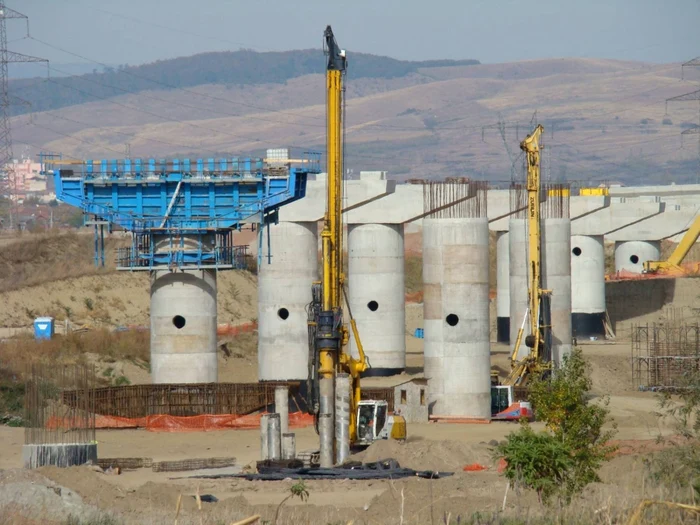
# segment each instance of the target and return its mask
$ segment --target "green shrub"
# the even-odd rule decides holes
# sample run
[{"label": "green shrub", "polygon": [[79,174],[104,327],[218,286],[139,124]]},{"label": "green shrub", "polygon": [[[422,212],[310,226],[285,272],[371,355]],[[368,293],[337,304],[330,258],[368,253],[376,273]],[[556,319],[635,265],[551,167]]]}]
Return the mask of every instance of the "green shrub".
[{"label": "green shrub", "polygon": [[573,460],[568,447],[548,432],[535,432],[525,423],[518,432],[511,433],[505,442],[501,443],[496,449],[497,455],[506,459],[507,464],[504,473],[507,479],[514,485],[520,485],[536,491],[540,503],[547,503],[565,482],[570,471],[573,467]]},{"label": "green shrub", "polygon": [[[541,501],[547,502],[554,494],[567,503],[589,483],[600,481],[597,471],[616,449],[608,444],[616,429],[602,430],[609,413],[607,397],[600,403],[591,403],[589,392],[592,385],[588,368],[580,349],[575,348],[564,360],[563,365],[547,378],[533,378],[529,393],[529,399],[533,405],[537,418],[546,423],[547,433],[534,435],[525,421],[520,432],[511,434],[505,444],[496,448],[496,455],[505,459],[511,472],[509,479],[514,482],[518,467],[526,458],[530,463],[532,472],[522,479],[523,484],[538,491]],[[570,460],[564,462],[558,455],[565,451]],[[529,443],[532,448],[527,454],[521,450]],[[539,457],[540,454],[551,454],[551,458]],[[546,447],[554,447],[553,442],[558,444],[556,449]],[[515,461],[515,466],[511,468],[510,463]]]}]

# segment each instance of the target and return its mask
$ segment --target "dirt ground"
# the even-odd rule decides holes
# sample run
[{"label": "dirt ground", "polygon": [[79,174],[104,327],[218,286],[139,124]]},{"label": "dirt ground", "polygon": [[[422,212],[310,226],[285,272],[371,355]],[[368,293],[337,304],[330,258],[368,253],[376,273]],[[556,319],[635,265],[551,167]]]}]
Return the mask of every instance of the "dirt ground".
[{"label": "dirt ground", "polygon": [[[355,457],[369,461],[392,457],[411,469],[456,472],[452,477],[432,481],[416,479],[388,481],[315,481],[307,483],[311,498],[305,503],[293,498],[282,507],[279,523],[345,523],[352,518],[357,523],[400,523],[403,491],[403,523],[429,523],[432,515],[442,523],[448,512],[454,517],[499,510],[503,502],[505,483],[491,459],[490,446],[518,427],[513,423],[497,422],[489,424],[410,424],[407,443],[379,442]],[[31,472],[20,470],[23,429],[0,427],[0,508],[44,521],[51,517],[59,520],[70,514],[88,517],[96,513],[113,513],[126,523],[173,523],[178,495],[184,494],[180,523],[213,523],[228,522],[256,513],[271,521],[277,506],[289,493],[293,480],[274,482],[250,482],[232,479],[182,479],[189,473],[155,473],[148,469],[126,471],[118,476],[97,472],[88,467],[65,469],[44,468]],[[97,431],[99,457],[151,457],[154,461],[233,456],[241,469],[259,458],[259,434],[256,430],[220,431],[197,433],[162,433],[137,430]],[[669,434],[671,429],[654,415],[657,406],[654,394],[634,391],[631,381],[629,344],[588,344],[582,347],[593,371],[595,396],[610,395],[611,416],[619,431],[616,438],[626,443],[651,444],[659,434]],[[631,507],[644,489],[642,461],[629,446],[623,456],[617,457],[602,469],[603,483],[590,486],[581,497],[591,505],[606,506],[611,511]],[[373,378],[365,384],[392,384],[422,371],[422,341],[407,335],[409,369],[403,378]],[[523,508],[539,509],[531,493],[509,494],[505,514],[521,516]],[[315,450],[318,443],[313,427],[296,430],[297,450]],[[44,504],[59,509],[50,517],[37,516],[37,504],[11,495],[29,491]],[[493,365],[507,367],[507,346],[493,344]],[[200,513],[193,496],[197,492],[215,495],[217,503],[205,503]],[[480,472],[463,472],[463,466],[478,463],[489,468]],[[252,370],[239,376],[254,378],[254,360],[250,360]]]}]

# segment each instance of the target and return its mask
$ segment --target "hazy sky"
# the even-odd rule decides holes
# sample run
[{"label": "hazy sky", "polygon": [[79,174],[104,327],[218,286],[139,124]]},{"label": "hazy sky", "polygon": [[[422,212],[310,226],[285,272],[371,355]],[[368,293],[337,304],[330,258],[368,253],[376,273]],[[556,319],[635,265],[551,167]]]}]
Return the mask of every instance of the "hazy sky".
[{"label": "hazy sky", "polygon": [[[350,52],[367,52],[405,59],[474,58],[489,63],[548,57],[598,57],[660,62],[684,61],[700,55],[700,0],[452,0],[202,0],[195,2],[188,0],[7,0],[8,6],[29,15],[31,34],[36,38],[92,59],[113,64],[136,64],[212,50],[230,50],[245,47],[261,51],[320,47],[323,28],[331,23],[340,44]],[[31,40],[16,40],[24,35],[24,27],[20,21],[8,21],[9,49],[46,58],[56,63],[78,62],[76,58]]]}]

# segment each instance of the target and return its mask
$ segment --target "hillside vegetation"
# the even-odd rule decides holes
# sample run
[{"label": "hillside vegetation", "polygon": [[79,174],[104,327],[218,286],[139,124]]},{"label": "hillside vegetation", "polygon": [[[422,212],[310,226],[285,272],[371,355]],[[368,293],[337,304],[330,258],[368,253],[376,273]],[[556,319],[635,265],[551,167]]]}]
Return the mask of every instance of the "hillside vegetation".
[{"label": "hillside vegetation", "polygon": [[[651,64],[598,59],[548,59],[499,64],[436,61],[409,62],[352,53],[347,80],[346,135],[346,165],[355,175],[361,170],[386,170],[399,181],[415,178],[430,179],[459,176],[509,183],[513,171],[522,176],[522,157],[518,145],[536,121],[545,125],[543,177],[556,181],[643,183],[689,183],[697,180],[697,151],[681,141],[681,132],[693,126],[698,114],[691,104],[665,104],[666,99],[694,90],[697,72],[687,72],[682,80],[680,64]],[[13,116],[13,137],[19,142],[35,145],[32,154],[46,149],[79,158],[114,158],[122,155],[127,145],[133,157],[263,155],[266,148],[283,146],[324,151],[326,141],[324,58],[320,49],[285,53],[212,53],[52,81],[19,81],[12,86],[32,101],[34,114]],[[499,118],[506,122],[505,143],[498,129]]]},{"label": "hillside vegetation", "polygon": [[[261,53],[250,50],[243,50],[232,52],[211,52],[135,66],[126,65],[48,82],[41,78],[13,80],[10,84],[10,89],[23,92],[23,97],[31,103],[31,107],[19,106],[14,107],[15,114],[49,110],[121,95],[155,89],[174,89],[187,88],[204,84],[247,85],[270,83],[283,83],[291,79],[310,74],[321,73],[325,70],[325,61],[320,49],[280,52],[269,52]],[[478,60],[458,60],[406,61],[368,54],[352,54],[351,78],[390,78],[403,77],[422,68],[471,65],[478,64]]]}]

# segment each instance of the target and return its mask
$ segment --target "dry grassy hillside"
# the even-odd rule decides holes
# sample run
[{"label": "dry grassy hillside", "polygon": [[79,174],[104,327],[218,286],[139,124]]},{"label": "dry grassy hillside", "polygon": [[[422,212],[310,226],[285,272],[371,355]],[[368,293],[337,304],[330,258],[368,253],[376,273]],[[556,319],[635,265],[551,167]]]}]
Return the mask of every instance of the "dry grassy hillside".
[{"label": "dry grassy hillside", "polygon": [[[497,129],[491,128],[482,133],[482,127],[494,124],[501,115],[508,122],[507,141],[517,157],[517,143],[529,127],[534,112],[547,129],[546,140],[552,154],[545,155],[545,174],[554,178],[623,180],[638,182],[682,181],[694,174],[694,150],[681,148],[680,131],[696,120],[696,112],[686,104],[664,104],[664,99],[696,89],[692,78],[681,81],[679,64],[656,65],[595,59],[552,59],[463,67],[426,68],[401,78],[348,80],[347,135],[348,166],[354,169],[386,169],[400,179],[468,174],[502,180],[509,177],[510,163]],[[158,156],[182,154],[207,155],[226,152],[247,153],[278,145],[322,148],[325,138],[324,78],[320,75],[309,75],[283,83],[230,88],[205,84],[186,91],[152,91],[35,114],[33,125],[26,116],[14,118],[17,138],[69,155],[84,157],[114,156],[128,141],[132,155]],[[59,137],[50,127],[70,136]]]},{"label": "dry grassy hillside", "polygon": [[[6,243],[0,251],[0,327],[28,327],[36,316],[49,315],[61,322],[67,319],[74,324],[117,326],[122,325],[148,325],[149,303],[149,278],[147,272],[117,272],[114,267],[114,250],[129,241],[124,237],[107,237],[106,268],[95,268],[92,257],[93,251],[92,236],[74,233],[69,234],[27,235]],[[218,274],[218,311],[220,323],[237,323],[249,321],[257,317],[256,277],[247,271],[227,271]]]}]

